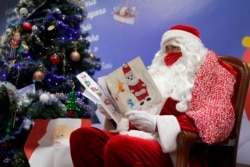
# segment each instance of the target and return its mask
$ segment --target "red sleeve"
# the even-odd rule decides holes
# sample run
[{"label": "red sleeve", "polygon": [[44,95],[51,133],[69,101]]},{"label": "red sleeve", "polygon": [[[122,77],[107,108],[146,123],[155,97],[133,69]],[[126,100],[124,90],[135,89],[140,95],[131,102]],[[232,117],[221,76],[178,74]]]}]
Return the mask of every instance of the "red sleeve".
[{"label": "red sleeve", "polygon": [[198,133],[195,125],[193,121],[188,117],[187,116],[184,112],[178,112],[176,109],[176,104],[178,101],[171,99],[173,98],[168,98],[165,103],[163,108],[160,114],[161,115],[174,115],[177,119],[179,123],[181,130],[183,130]]}]

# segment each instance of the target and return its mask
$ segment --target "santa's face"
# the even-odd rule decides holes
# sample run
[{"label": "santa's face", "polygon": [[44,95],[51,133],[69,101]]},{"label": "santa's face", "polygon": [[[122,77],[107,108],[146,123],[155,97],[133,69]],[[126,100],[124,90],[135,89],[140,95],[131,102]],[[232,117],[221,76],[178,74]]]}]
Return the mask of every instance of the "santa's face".
[{"label": "santa's face", "polygon": [[129,72],[125,75],[126,81],[128,85],[136,85],[137,84],[139,79],[136,77],[132,71]]},{"label": "santa's face", "polygon": [[[195,76],[201,64],[206,57],[207,49],[205,48],[196,49],[190,48],[188,42],[187,44],[180,40],[175,40],[166,42],[166,46],[162,47],[162,49],[156,54],[151,66],[150,65],[149,71],[152,77],[159,89],[163,96],[163,97],[168,98],[170,97],[178,101],[183,103],[186,107],[182,107],[182,111],[186,109],[188,104],[191,99],[191,92],[193,87]],[[171,52],[177,53],[181,53],[181,56],[170,65],[166,65],[165,60],[166,54],[168,57],[168,53],[173,53]],[[181,110],[176,109],[179,111]],[[189,42],[191,41],[186,41]]]},{"label": "santa's face", "polygon": [[126,80],[130,81],[134,79],[135,77],[135,76],[131,70],[129,73],[128,71],[125,75]]},{"label": "santa's face", "polygon": [[174,52],[181,52],[181,48],[177,46],[171,45],[166,45],[165,49],[165,53]]},{"label": "santa's face", "polygon": [[171,45],[167,45],[165,48],[166,56],[164,58],[165,65],[170,66],[178,60],[182,55],[181,48],[177,46]]}]

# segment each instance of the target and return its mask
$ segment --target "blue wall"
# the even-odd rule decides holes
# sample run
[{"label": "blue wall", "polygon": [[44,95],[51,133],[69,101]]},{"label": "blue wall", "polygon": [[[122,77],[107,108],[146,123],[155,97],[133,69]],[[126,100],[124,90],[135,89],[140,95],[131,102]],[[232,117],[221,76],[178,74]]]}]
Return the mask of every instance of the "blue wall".
[{"label": "blue wall", "polygon": [[[141,56],[145,64],[149,65],[155,53],[159,48],[159,44],[162,33],[166,31],[171,25],[182,23],[193,25],[200,29],[201,33],[201,38],[208,48],[214,50],[219,54],[226,54],[235,56],[241,58],[243,53],[246,49],[242,44],[242,40],[245,36],[250,35],[250,9],[250,0],[243,0],[239,1],[233,0],[230,1],[226,0],[215,1],[217,0],[208,0],[204,1],[196,0],[158,0],[154,1],[148,0],[129,0],[125,1],[111,0],[107,0],[103,1],[99,0],[90,0],[85,2],[88,12],[88,20],[82,25],[86,28],[89,27],[90,37],[92,37],[91,48],[94,54],[102,58],[103,64],[103,69],[95,75],[100,76],[106,74],[115,69],[123,63],[137,56]],[[135,20],[134,24],[128,24],[119,22],[113,18],[114,8],[118,6],[135,7]]]}]

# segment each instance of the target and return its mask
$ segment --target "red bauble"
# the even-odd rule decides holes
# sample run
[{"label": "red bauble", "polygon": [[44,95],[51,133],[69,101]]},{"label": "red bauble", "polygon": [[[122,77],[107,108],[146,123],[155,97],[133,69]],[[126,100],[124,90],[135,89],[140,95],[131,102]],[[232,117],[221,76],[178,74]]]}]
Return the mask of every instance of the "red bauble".
[{"label": "red bauble", "polygon": [[57,65],[60,61],[60,57],[58,55],[54,54],[50,56],[50,62],[55,65]]},{"label": "red bauble", "polygon": [[28,22],[24,22],[23,25],[23,30],[27,31],[31,31],[32,29],[32,24]]}]

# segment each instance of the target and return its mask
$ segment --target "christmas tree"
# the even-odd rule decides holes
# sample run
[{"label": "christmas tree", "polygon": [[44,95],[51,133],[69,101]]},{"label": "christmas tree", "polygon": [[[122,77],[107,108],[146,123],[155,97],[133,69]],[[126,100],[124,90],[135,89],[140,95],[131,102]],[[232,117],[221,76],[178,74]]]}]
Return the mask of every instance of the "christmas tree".
[{"label": "christmas tree", "polygon": [[83,31],[81,26],[86,18],[87,14],[84,4],[81,0],[21,0],[16,6],[15,11],[18,16],[18,23],[13,24],[8,26],[4,35],[3,43],[1,43],[0,58],[0,141],[1,150],[0,156],[2,164],[0,166],[27,166],[28,164],[22,151],[26,139],[33,124],[36,119],[50,119],[64,117],[74,117],[78,118],[91,117],[96,106],[80,94],[84,89],[78,81],[75,76],[82,71],[86,71],[89,75],[94,76],[95,72],[101,70],[100,59],[92,54],[89,50],[90,44],[87,39],[88,33]]}]

